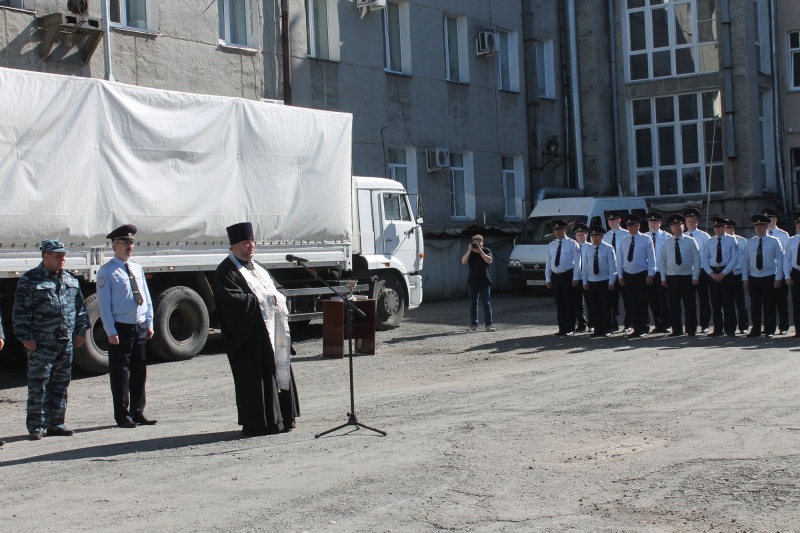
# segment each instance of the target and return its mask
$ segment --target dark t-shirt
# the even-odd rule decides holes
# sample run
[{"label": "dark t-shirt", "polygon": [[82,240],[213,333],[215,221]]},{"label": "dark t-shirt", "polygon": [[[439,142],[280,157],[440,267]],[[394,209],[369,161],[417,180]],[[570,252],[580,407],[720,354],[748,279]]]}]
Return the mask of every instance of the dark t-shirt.
[{"label": "dark t-shirt", "polygon": [[[470,254],[468,260],[469,274],[467,282],[469,287],[478,288],[491,285],[492,282],[489,273],[489,269],[490,265],[483,259],[479,253],[475,252]],[[483,251],[487,256],[492,257],[491,249],[483,247]]]}]

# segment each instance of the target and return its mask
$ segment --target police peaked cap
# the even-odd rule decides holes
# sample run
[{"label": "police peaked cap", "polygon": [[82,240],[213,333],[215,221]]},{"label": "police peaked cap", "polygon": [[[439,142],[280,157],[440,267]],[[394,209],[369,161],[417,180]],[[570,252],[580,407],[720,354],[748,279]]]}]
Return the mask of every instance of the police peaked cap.
[{"label": "police peaked cap", "polygon": [[642,221],[641,217],[638,216],[634,214],[629,214],[625,219],[625,225],[631,225],[641,223]]},{"label": "police peaked cap", "polygon": [[137,232],[137,227],[132,224],[126,224],[117,228],[107,235],[106,238],[113,241],[118,240],[135,240],[134,236]]},{"label": "police peaked cap", "polygon": [[569,226],[567,222],[563,220],[559,219],[555,220],[554,219],[552,223],[554,231],[556,229],[565,229]]},{"label": "police peaked cap", "polygon": [[242,222],[227,227],[226,229],[229,239],[229,244],[235,244],[244,241],[254,240],[254,236],[253,227],[251,222]]},{"label": "police peaked cap", "polygon": [[762,210],[762,214],[768,217],[774,217],[779,218],[779,215],[777,211],[773,209],[769,208],[765,208]]},{"label": "police peaked cap", "polygon": [[664,217],[663,214],[657,211],[652,211],[647,213],[645,217],[647,221],[662,221]]},{"label": "police peaked cap", "polygon": [[589,230],[588,226],[586,224],[582,223],[576,223],[573,228],[573,232],[577,233],[580,232],[588,232]]},{"label": "police peaked cap", "polygon": [[621,219],[622,217],[621,213],[616,211],[612,211],[611,213],[610,211],[606,217],[607,220],[616,219]]},{"label": "police peaked cap", "polygon": [[755,225],[765,224],[769,224],[770,222],[768,216],[760,214],[758,214],[751,217],[751,222]]},{"label": "police peaked cap", "polygon": [[590,236],[599,235],[605,235],[606,231],[605,230],[602,226],[594,225],[590,227]]},{"label": "police peaked cap", "polygon": [[736,222],[732,219],[725,219],[725,224],[727,227],[731,227],[734,228],[737,226]]},{"label": "police peaked cap", "polygon": [[727,220],[721,217],[712,217],[712,225],[715,227],[721,227],[727,225]]},{"label": "police peaked cap", "polygon": [[65,247],[64,243],[54,239],[45,239],[41,241],[41,249],[43,253],[55,252],[56,253],[69,252]]},{"label": "police peaked cap", "polygon": [[683,215],[679,214],[673,214],[673,215],[669,217],[668,224],[668,225],[679,224],[684,224],[685,222],[685,218]]},{"label": "police peaked cap", "polygon": [[689,208],[684,211],[683,214],[685,218],[692,217],[696,218],[699,220],[701,218],[701,214],[699,210],[695,208]]}]

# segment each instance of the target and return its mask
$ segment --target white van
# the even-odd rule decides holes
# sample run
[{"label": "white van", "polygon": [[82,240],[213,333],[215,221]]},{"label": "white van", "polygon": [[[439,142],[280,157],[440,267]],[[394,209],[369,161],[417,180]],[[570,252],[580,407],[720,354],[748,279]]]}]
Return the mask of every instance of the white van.
[{"label": "white van", "polygon": [[598,225],[607,229],[606,216],[609,212],[618,211],[624,216],[632,212],[644,219],[647,208],[644,198],[636,197],[573,197],[545,199],[539,202],[532,211],[511,253],[508,268],[508,275],[511,285],[519,291],[529,287],[545,286],[545,267],[548,245],[555,237],[552,227],[553,220],[560,219],[565,220],[569,225],[568,234],[573,237],[573,225],[580,222],[590,225]]}]

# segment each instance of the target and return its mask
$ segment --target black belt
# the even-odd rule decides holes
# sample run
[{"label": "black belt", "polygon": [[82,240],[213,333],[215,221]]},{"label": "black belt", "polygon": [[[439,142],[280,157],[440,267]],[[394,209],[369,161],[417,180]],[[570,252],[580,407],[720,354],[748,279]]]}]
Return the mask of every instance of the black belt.
[{"label": "black belt", "polygon": [[717,274],[722,273],[726,267],[727,266],[720,266],[716,267],[712,266],[710,267],[713,272]]}]

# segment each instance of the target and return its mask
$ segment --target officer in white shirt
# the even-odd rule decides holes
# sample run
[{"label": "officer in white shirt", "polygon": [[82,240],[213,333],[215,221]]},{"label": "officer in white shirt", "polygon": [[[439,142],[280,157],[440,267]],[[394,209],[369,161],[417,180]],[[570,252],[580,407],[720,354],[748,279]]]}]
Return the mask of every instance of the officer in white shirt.
[{"label": "officer in white shirt", "polygon": [[[788,303],[788,285],[782,282],[781,286],[776,289],[775,294],[776,305],[778,321],[778,334],[785,335],[789,328]],[[765,208],[761,212],[770,219],[767,229],[767,235],[775,237],[779,240],[785,250],[789,238],[789,234],[777,226],[778,218],[778,212],[770,208]]]},{"label": "officer in white shirt", "polygon": [[668,222],[673,235],[666,240],[663,246],[659,268],[663,276],[662,285],[666,287],[668,291],[672,332],[669,337],[677,337],[683,335],[684,321],[682,317],[681,302],[685,313],[685,331],[690,336],[695,336],[697,327],[696,301],[694,287],[698,286],[701,262],[697,241],[683,234],[685,219],[680,213],[670,216]]},{"label": "officer in white shirt", "polygon": [[[711,312],[709,286],[709,279],[707,274],[701,270],[700,274],[699,283],[695,288],[698,300],[699,318],[700,329],[704,333],[708,333],[711,319]],[[685,229],[684,233],[689,237],[693,238],[697,242],[700,252],[704,249],[706,242],[710,239],[710,235],[704,231],[697,228],[701,218],[701,214],[699,210],[695,208],[691,208],[684,211],[685,223]]]},{"label": "officer in white shirt", "polygon": [[645,217],[648,223],[650,231],[646,234],[653,242],[656,260],[656,271],[653,282],[648,288],[648,304],[653,317],[654,328],[654,333],[670,333],[670,327],[668,301],[666,288],[661,283],[663,278],[658,268],[662,251],[663,243],[670,237],[669,233],[660,229],[663,222],[663,215],[657,211],[652,211],[647,213]]},{"label": "officer in white shirt", "polygon": [[737,242],[735,238],[725,233],[725,219],[717,216],[712,219],[715,235],[706,244],[701,253],[701,258],[703,271],[708,275],[714,328],[710,335],[714,337],[724,335],[734,338],[736,329],[736,317],[733,293],[733,271],[739,261],[739,254]]},{"label": "officer in white shirt", "polygon": [[739,258],[733,272],[733,280],[734,300],[736,308],[738,329],[740,333],[746,333],[749,328],[749,315],[745,300],[742,276],[742,263],[744,260],[744,252],[748,243],[746,238],[735,234],[736,222],[731,219],[726,219],[725,233],[736,238],[738,248]]},{"label": "officer in white shirt", "polygon": [[770,218],[760,214],[751,217],[756,235],[748,240],[745,259],[743,266],[743,276],[744,288],[749,291],[751,306],[752,327],[748,337],[759,337],[762,333],[762,308],[763,306],[764,327],[763,334],[768,338],[772,338],[775,332],[776,324],[775,290],[782,284],[784,273],[784,252],[779,240],[775,237],[767,235],[767,226]]},{"label": "officer in white shirt", "polygon": [[[574,268],[573,279],[573,293],[577,324],[576,333],[586,332],[587,331],[591,333],[593,327],[590,321],[587,321],[587,311],[584,302],[585,291],[583,289],[581,280],[582,278],[582,271],[585,266],[582,261]],[[589,229],[587,225],[583,223],[576,223],[573,227],[573,232],[582,256],[584,249],[591,247],[587,240]]]},{"label": "officer in white shirt", "polygon": [[556,336],[572,336],[575,328],[575,312],[574,299],[572,293],[574,268],[580,267],[580,251],[577,242],[566,236],[568,224],[565,220],[556,219],[552,223],[556,239],[549,244],[545,272],[546,286],[553,290],[556,306],[559,329]]},{"label": "officer in white shirt", "polygon": [[[609,228],[602,240],[613,247],[616,255],[619,256],[621,243],[624,236],[628,234],[627,230],[620,227],[622,216],[619,212],[613,211],[606,214],[607,223]],[[624,303],[624,294],[617,280],[614,290],[611,295],[613,331],[619,330],[618,317],[620,316],[619,301],[621,296]],[[624,322],[625,331],[629,333],[630,329],[629,319],[627,315],[628,305],[625,303],[626,315]]]},{"label": "officer in white shirt", "polygon": [[591,226],[590,231],[591,245],[582,250],[582,280],[583,288],[587,295],[587,305],[589,313],[589,319],[594,328],[593,337],[607,337],[611,335],[612,324],[611,295],[615,289],[615,284],[617,277],[617,263],[614,248],[603,240],[605,230],[600,226]]},{"label": "officer in white shirt", "polygon": [[788,239],[784,252],[784,272],[786,284],[790,286],[792,295],[793,313],[793,318],[795,329],[795,333],[794,338],[800,338],[800,328],[797,327],[800,320],[800,216],[795,220],[796,230],[796,234]]},{"label": "officer in white shirt", "polygon": [[630,214],[625,220],[629,235],[623,237],[620,254],[617,258],[617,268],[625,296],[626,316],[631,318],[633,331],[629,334],[629,338],[640,338],[646,336],[649,332],[649,317],[647,299],[647,285],[652,284],[656,268],[655,261],[655,255],[652,240],[639,232],[639,228],[642,220],[638,215]]}]

